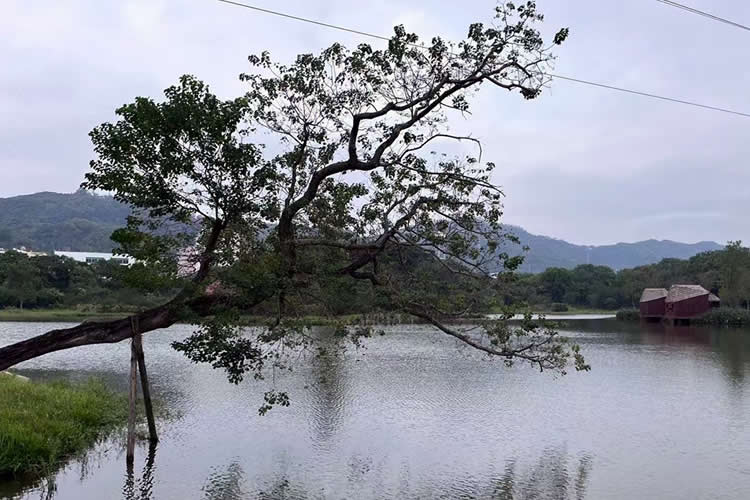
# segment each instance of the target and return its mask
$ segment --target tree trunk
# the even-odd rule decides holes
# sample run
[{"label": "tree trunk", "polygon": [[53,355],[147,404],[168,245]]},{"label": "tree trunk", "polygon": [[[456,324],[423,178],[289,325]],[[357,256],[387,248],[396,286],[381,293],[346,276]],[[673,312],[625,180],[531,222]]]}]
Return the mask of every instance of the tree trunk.
[{"label": "tree trunk", "polygon": [[[90,344],[115,343],[132,337],[133,333],[129,318],[102,322],[85,322],[74,327],[56,330],[13,344],[0,348],[0,372],[22,362],[52,352]],[[179,319],[177,308],[168,304],[140,313],[137,316],[141,332],[147,332],[170,326]]]},{"label": "tree trunk", "polygon": [[[54,330],[38,336],[0,348],[0,372],[17,364],[52,352],[86,345],[114,343],[133,337],[131,318],[137,320],[140,333],[145,333],[171,326],[182,318],[187,309],[194,315],[202,317],[212,314],[213,307],[218,301],[231,302],[231,296],[219,295],[203,295],[190,299],[179,296],[166,304],[122,319],[100,322],[86,322],[71,328]],[[249,302],[242,304],[249,309],[270,297],[264,295],[260,295]]]}]

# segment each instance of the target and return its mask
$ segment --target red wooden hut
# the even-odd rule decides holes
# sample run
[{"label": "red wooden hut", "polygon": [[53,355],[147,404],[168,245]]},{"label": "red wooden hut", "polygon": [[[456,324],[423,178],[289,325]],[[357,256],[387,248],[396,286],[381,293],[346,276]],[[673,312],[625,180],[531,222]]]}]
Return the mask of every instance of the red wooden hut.
[{"label": "red wooden hut", "polygon": [[699,285],[673,285],[669,290],[668,294],[665,300],[666,317],[671,320],[675,320],[688,319],[703,315],[711,309],[711,305],[709,300],[710,292]]},{"label": "red wooden hut", "polygon": [[640,314],[641,318],[662,318],[665,314],[665,300],[668,294],[667,290],[663,288],[645,288],[640,299]]}]

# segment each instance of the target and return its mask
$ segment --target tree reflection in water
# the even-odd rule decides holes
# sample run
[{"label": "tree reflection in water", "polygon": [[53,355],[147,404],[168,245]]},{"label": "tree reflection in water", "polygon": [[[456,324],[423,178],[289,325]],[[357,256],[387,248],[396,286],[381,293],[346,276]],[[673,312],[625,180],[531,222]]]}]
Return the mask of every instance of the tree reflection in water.
[{"label": "tree reflection in water", "polygon": [[345,363],[340,349],[341,339],[337,339],[331,331],[326,331],[321,328],[318,335],[325,336],[328,343],[321,343],[326,349],[327,354],[315,356],[311,359],[311,375],[308,389],[311,400],[311,423],[315,438],[316,445],[326,447],[339,430],[342,424],[346,401],[346,393],[349,389],[350,381],[345,372]]},{"label": "tree reflection in water", "polygon": [[227,466],[225,470],[214,471],[208,477],[202,490],[204,499],[209,500],[236,500],[249,498],[249,494],[245,481],[245,473],[241,465],[236,462],[232,462]]},{"label": "tree reflection in water", "polygon": [[513,460],[507,461],[503,476],[493,481],[492,487],[472,498],[486,498],[495,500],[570,499],[580,500],[585,498],[586,488],[592,464],[591,456],[585,455],[580,457],[574,465],[572,472],[568,468],[569,458],[563,448],[549,448],[528,471],[518,473],[517,461]]},{"label": "tree reflection in water", "polygon": [[[531,467],[524,467],[515,459],[507,460],[500,476],[478,479],[473,477],[451,478],[449,484],[411,485],[407,466],[399,475],[398,492],[384,490],[375,494],[374,498],[420,499],[425,498],[495,500],[583,500],[586,496],[586,491],[592,466],[592,458],[586,454],[573,460],[562,447],[547,449]],[[207,479],[203,491],[205,500],[234,500],[245,499],[268,500],[312,500],[332,498],[370,498],[370,494],[363,494],[368,489],[365,483],[373,479],[366,477],[369,470],[357,475],[347,475],[346,493],[341,491],[334,492],[317,484],[307,484],[303,481],[292,479],[288,473],[280,473],[275,477],[260,481],[257,488],[248,489],[243,469],[239,463],[233,461],[225,469],[212,473]],[[361,459],[354,457],[350,466],[355,467],[361,463]]]}]

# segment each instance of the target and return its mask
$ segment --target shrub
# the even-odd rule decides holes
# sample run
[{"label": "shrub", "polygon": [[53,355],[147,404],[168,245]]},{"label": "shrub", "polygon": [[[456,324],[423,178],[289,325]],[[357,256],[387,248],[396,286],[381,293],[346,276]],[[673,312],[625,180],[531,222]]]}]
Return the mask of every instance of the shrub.
[{"label": "shrub", "polygon": [[636,309],[620,309],[616,314],[616,318],[621,321],[636,321],[640,320],[640,311]]},{"label": "shrub", "polygon": [[567,305],[563,303],[552,303],[551,306],[551,311],[554,312],[567,312],[569,309]]},{"label": "shrub", "polygon": [[609,297],[604,300],[602,304],[603,308],[609,310],[613,310],[617,308],[618,306],[618,302],[615,298],[611,297]]},{"label": "shrub", "polygon": [[705,315],[695,320],[695,323],[702,324],[707,324],[723,326],[750,326],[750,311],[743,309],[726,307],[728,308],[722,308],[714,309]]}]

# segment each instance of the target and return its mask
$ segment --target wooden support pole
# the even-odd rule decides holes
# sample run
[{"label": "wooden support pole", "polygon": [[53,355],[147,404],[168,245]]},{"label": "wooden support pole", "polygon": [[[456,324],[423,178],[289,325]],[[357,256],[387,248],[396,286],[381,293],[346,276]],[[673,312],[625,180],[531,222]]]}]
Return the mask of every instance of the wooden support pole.
[{"label": "wooden support pole", "polygon": [[136,374],[137,368],[137,359],[135,339],[131,343],[131,356],[129,382],[129,410],[128,419],[127,442],[127,448],[126,463],[131,466],[134,460],[135,438],[136,408],[137,386],[137,378]]},{"label": "wooden support pole", "polygon": [[143,394],[145,410],[148,424],[150,441],[157,442],[158,440],[150,392],[150,388],[146,369],[144,352],[142,344],[142,336],[138,328],[138,321],[135,317],[131,321],[135,334],[133,338],[133,343],[136,353],[141,383],[141,389]]}]

